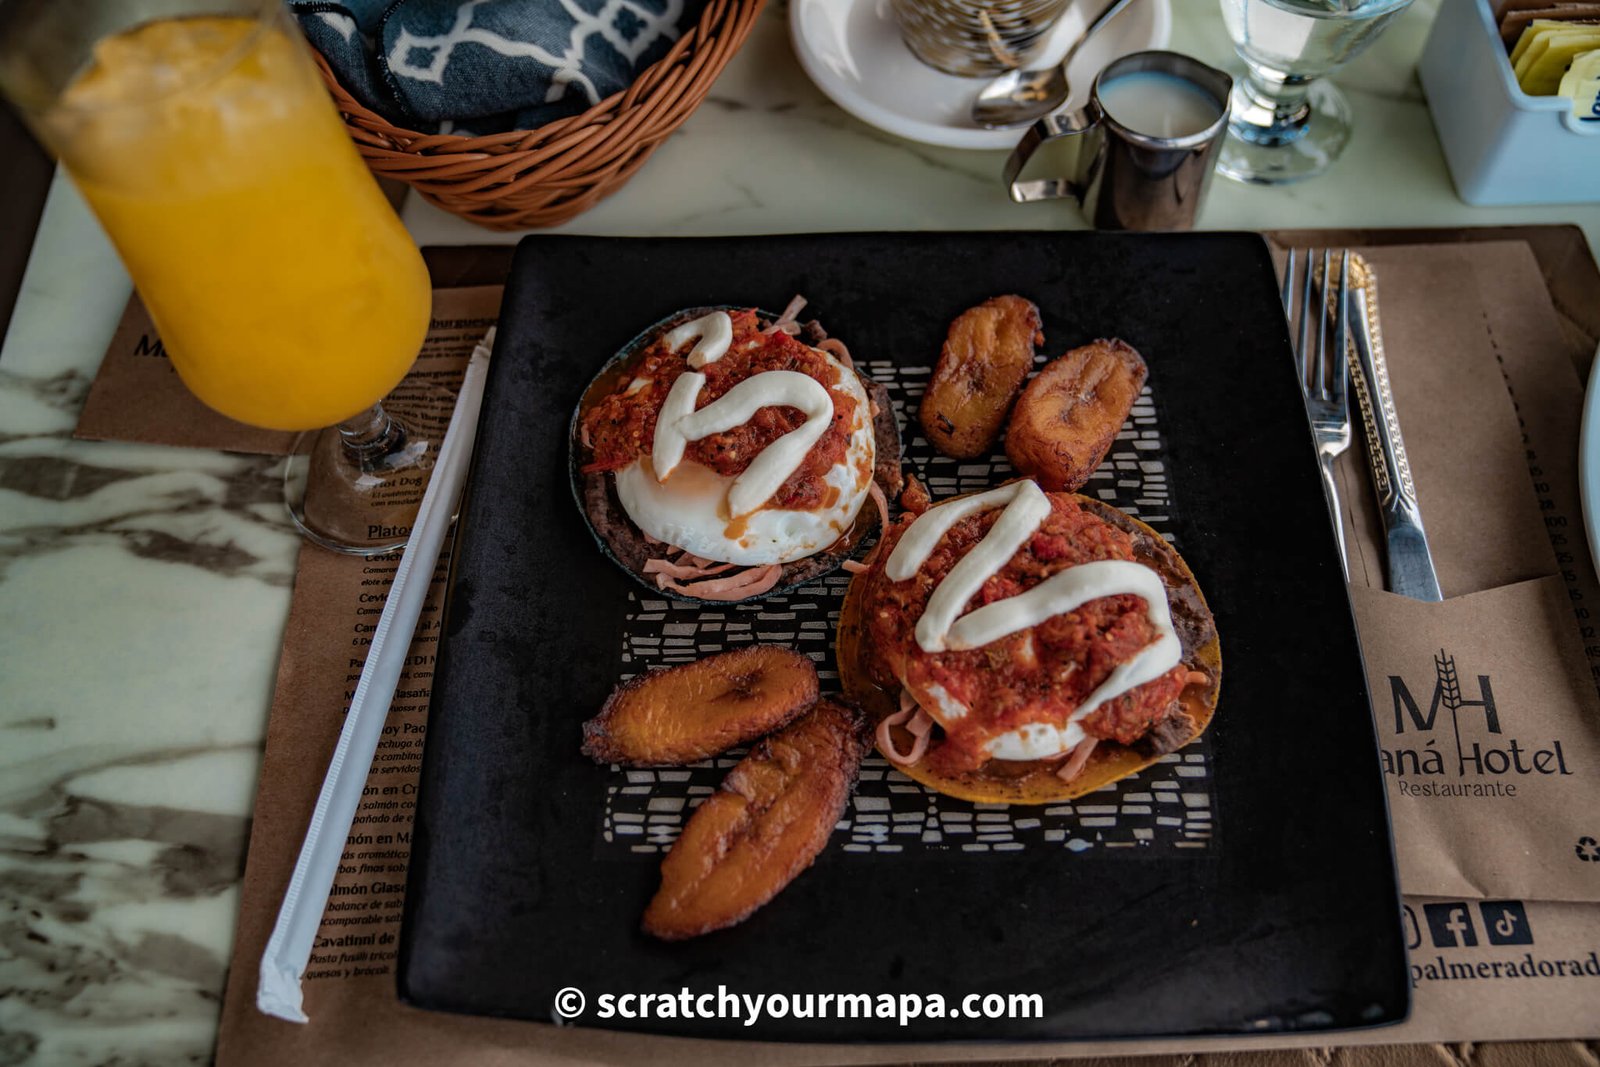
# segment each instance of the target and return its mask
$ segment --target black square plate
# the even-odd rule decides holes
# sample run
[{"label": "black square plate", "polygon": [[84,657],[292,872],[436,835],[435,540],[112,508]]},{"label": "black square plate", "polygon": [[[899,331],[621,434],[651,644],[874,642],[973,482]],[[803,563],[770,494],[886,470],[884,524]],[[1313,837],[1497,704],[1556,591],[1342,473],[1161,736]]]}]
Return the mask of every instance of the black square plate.
[{"label": "black square plate", "polygon": [[[927,233],[704,239],[529,238],[521,244],[504,306],[470,487],[457,542],[417,814],[399,972],[403,999],[433,1009],[550,1020],[556,991],[575,986],[589,997],[580,1025],[766,1040],[1042,1039],[1316,1030],[1384,1024],[1405,1017],[1408,991],[1392,852],[1363,669],[1266,247],[1256,235],[939,234]],[[914,408],[951,318],[985,298],[1014,291],[1041,305],[1050,356],[1102,336],[1121,336],[1148,359],[1151,385],[1089,491],[1158,527],[1185,555],[1216,613],[1224,666],[1219,713],[1201,741],[1131,779],[1065,806],[1006,809],[934,798],[874,757],[827,852],[774,901],[740,926],[682,944],[659,944],[636,930],[663,855],[697,798],[714,789],[732,758],[681,771],[618,771],[579,755],[580,727],[621,677],[747,640],[786,641],[815,655],[830,686],[832,619],[848,577],[839,573],[779,599],[716,611],[653,598],[599,553],[569,494],[567,432],[574,404],[597,367],[645,326],[682,307],[722,303],[779,308],[796,292],[896,399],[909,462],[940,497],[1007,478],[1003,454],[963,463],[937,457],[916,432]],[[1034,1019],[927,1018],[908,1028],[886,1019],[597,1019],[600,994],[679,992],[940,994],[958,1007],[965,993],[1039,993],[1044,1011]]]}]

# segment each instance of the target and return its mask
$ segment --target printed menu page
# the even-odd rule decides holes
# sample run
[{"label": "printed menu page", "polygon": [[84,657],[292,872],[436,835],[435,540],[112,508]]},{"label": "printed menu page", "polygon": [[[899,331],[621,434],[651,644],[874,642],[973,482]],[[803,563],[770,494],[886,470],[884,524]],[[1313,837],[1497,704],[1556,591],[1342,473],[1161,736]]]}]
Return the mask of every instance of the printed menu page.
[{"label": "printed menu page", "polygon": [[[392,976],[395,957],[430,692],[450,548],[448,539],[433,578],[349,836],[305,976],[308,984],[337,979]],[[299,580],[312,580],[323,594],[355,588],[351,603],[334,605],[347,625],[344,642],[333,641],[344,660],[344,673],[335,668],[327,676],[338,691],[325,694],[347,713],[369,645],[400,560],[399,554],[354,561],[309,548],[304,549]]]}]

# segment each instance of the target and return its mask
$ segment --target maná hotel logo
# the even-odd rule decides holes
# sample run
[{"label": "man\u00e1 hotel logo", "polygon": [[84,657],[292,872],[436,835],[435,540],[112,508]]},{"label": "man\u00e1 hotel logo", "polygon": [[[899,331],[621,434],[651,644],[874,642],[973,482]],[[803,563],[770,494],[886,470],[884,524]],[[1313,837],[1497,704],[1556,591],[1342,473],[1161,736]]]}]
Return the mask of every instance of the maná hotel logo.
[{"label": "man\u00e1 hotel logo", "polygon": [[1529,741],[1509,731],[1495,696],[1492,677],[1486,673],[1464,677],[1453,655],[1442,649],[1433,658],[1432,690],[1414,685],[1401,675],[1390,675],[1393,722],[1391,746],[1381,751],[1385,773],[1396,778],[1402,796],[1437,797],[1473,797],[1516,796],[1518,783],[1533,776],[1572,776],[1560,739]]}]

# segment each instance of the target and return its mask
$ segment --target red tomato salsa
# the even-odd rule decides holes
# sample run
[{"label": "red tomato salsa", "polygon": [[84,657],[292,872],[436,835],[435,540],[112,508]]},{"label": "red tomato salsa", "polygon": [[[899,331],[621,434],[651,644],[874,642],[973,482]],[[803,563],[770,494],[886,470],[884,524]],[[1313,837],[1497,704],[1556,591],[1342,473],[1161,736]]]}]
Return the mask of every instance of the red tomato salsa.
[{"label": "red tomato salsa", "polygon": [[[840,369],[823,355],[780,329],[765,333],[756,310],[732,311],[733,337],[726,355],[699,370],[707,379],[696,406],[701,409],[753,374],[775,370],[799,371],[827,386],[834,405],[833,421],[799,467],[765,506],[792,510],[811,510],[825,504],[825,474],[845,457],[857,400],[838,389]],[[651,452],[657,417],[675,380],[686,371],[690,345],[669,353],[660,339],[650,345],[619,386],[584,413],[581,424],[590,447],[590,459],[581,469],[587,473],[619,470]],[[763,407],[747,424],[690,443],[684,456],[729,477],[740,475],[769,444],[805,423],[805,414],[790,406]]]},{"label": "red tomato salsa", "polygon": [[[1111,672],[1157,638],[1143,599],[1132,594],[1104,597],[977,649],[929,654],[916,645],[913,630],[936,586],[999,519],[1000,509],[962,519],[949,531],[914,578],[891,583],[881,568],[915,516],[902,516],[890,530],[870,577],[866,615],[870,642],[885,666],[928,708],[939,709],[928,693],[936,685],[969,709],[967,715],[945,721],[945,741],[928,750],[930,766],[958,773],[989,762],[982,746],[993,737],[1033,722],[1061,724]],[[1051,494],[1052,512],[1010,562],[982,586],[965,610],[1018,595],[1061,570],[1094,560],[1134,560],[1132,542],[1127,534],[1082,508],[1067,494]],[[1188,669],[1181,664],[1163,676],[1104,703],[1080,722],[1090,736],[1131,745],[1167,714],[1184,687]]]}]

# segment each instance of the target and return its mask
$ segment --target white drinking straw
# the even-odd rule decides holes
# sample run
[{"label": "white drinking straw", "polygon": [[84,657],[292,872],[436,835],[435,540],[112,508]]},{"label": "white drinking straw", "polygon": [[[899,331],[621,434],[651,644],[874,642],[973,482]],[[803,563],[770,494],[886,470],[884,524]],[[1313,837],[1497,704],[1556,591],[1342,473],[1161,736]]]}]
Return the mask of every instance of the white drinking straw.
[{"label": "white drinking straw", "polygon": [[302,980],[352,824],[446,534],[451,523],[472,451],[495,330],[491,328],[471,355],[450,422],[373,638],[277,919],[261,961],[256,1003],[260,1012],[294,1022],[308,1022],[302,1007]]}]

